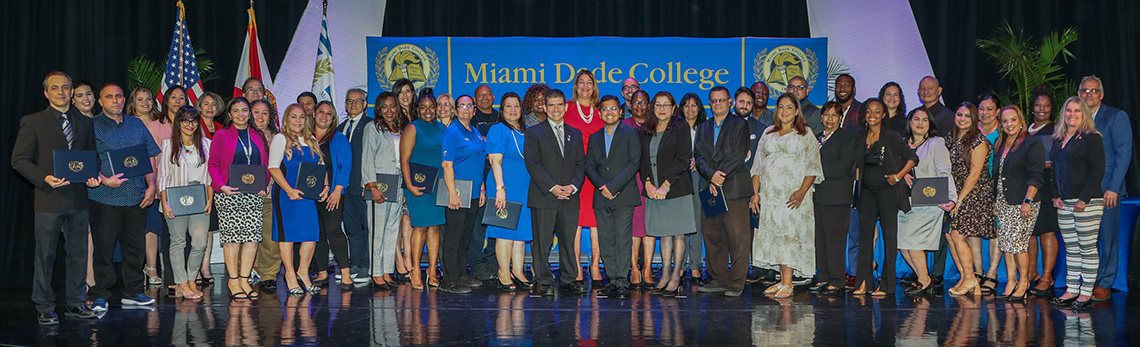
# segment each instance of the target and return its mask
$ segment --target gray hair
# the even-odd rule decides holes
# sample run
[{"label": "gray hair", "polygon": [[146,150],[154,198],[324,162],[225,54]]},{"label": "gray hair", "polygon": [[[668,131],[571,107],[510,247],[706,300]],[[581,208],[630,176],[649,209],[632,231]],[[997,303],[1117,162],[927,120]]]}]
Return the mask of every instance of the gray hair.
[{"label": "gray hair", "polygon": [[1104,90],[1103,83],[1099,77],[1095,75],[1087,75],[1089,76],[1085,76],[1081,79],[1080,84],[1083,84],[1084,82],[1092,80],[1092,81],[1096,81],[1100,86],[1101,91],[1103,92]]},{"label": "gray hair", "polygon": [[360,88],[352,88],[345,93],[346,99],[350,93],[356,92],[361,94],[365,100],[367,100],[368,95],[366,91]]}]

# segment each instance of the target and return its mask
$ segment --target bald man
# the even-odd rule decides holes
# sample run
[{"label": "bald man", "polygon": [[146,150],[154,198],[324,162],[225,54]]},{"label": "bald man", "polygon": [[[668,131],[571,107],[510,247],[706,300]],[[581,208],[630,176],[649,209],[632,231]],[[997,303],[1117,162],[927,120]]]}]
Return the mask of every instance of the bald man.
[{"label": "bald man", "polygon": [[808,100],[808,96],[811,88],[808,85],[806,79],[800,76],[797,76],[792,78],[787,87],[787,92],[792,94],[800,103],[802,112],[806,122],[811,129],[813,134],[821,133],[824,129],[822,123],[820,109]]}]

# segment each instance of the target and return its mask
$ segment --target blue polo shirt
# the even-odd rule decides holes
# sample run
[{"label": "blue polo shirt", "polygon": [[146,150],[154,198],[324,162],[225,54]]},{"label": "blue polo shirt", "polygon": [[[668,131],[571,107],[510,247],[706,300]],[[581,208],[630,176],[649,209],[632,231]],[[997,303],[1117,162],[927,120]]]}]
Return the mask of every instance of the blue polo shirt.
[{"label": "blue polo shirt", "polygon": [[[444,132],[442,143],[442,161],[452,161],[455,179],[469,180],[473,182],[473,190],[481,188],[484,178],[484,170],[487,154],[486,142],[473,126],[470,131],[458,121],[454,121]],[[478,194],[473,194],[472,199],[478,198]]]},{"label": "blue polo shirt", "polygon": [[[145,144],[148,154],[152,157],[158,155],[161,151],[143,122],[137,118],[124,115],[122,122],[117,122],[102,113],[93,118],[96,146],[100,160],[100,173],[108,177],[112,176],[110,162],[106,161],[107,152],[140,144]],[[130,206],[140,204],[145,196],[145,191],[148,186],[144,175],[126,180],[119,188],[112,188],[102,185],[88,190],[89,199],[105,205],[114,206]]]}]

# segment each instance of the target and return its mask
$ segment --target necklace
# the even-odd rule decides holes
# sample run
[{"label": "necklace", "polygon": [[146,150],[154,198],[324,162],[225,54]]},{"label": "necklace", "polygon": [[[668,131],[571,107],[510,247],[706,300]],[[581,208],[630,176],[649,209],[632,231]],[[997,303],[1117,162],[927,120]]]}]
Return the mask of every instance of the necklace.
[{"label": "necklace", "polygon": [[525,157],[521,151],[521,149],[518,143],[517,138],[514,134],[519,134],[520,136],[525,135],[520,132],[520,131],[512,129],[511,131],[512,133],[512,139],[514,142],[516,149],[516,150],[521,158],[525,159]]},{"label": "necklace", "polygon": [[243,142],[239,136],[239,144],[243,149],[243,151],[247,159],[247,164],[251,163],[252,153],[252,146],[253,148],[250,132],[247,128],[246,141]]},{"label": "necklace", "polygon": [[592,119],[594,118],[594,108],[592,107],[588,107],[589,111],[588,115],[584,114],[581,108],[581,104],[575,101],[575,105],[577,109],[579,115],[585,123],[589,124],[592,123]]},{"label": "necklace", "polygon": [[1046,123],[1039,125],[1041,126],[1036,126],[1036,124],[1030,126],[1028,131],[1031,133],[1036,133],[1048,125],[1052,123],[1050,122],[1044,122]]}]

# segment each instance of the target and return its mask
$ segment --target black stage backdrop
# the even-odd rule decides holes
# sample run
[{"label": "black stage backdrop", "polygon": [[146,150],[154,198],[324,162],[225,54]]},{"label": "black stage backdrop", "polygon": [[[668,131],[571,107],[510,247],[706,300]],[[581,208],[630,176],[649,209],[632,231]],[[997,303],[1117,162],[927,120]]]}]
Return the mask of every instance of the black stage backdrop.
[{"label": "black stage backdrop", "polygon": [[[6,276],[0,287],[26,287],[31,278],[31,186],[10,169],[9,160],[20,116],[46,108],[40,87],[41,78],[49,71],[62,69],[76,78],[86,78],[98,86],[107,82],[126,83],[126,62],[141,54],[163,62],[169,46],[175,12],[174,1],[95,1],[63,0],[38,2],[7,2],[0,6],[5,14],[4,32],[0,34],[0,47],[8,47],[10,52],[0,57],[0,66],[10,67],[6,80],[9,89],[0,94],[0,102],[8,111],[0,135],[0,156],[5,164],[0,173],[0,249],[0,268]],[[805,1],[578,1],[556,5],[545,1],[480,1],[438,0],[434,1],[388,1],[383,31],[385,36],[662,36],[729,37],[749,36],[810,37]],[[1066,72],[1072,76],[1097,74],[1106,81],[1106,103],[1136,114],[1140,111],[1136,95],[1140,90],[1140,74],[1128,58],[1138,54],[1137,27],[1140,17],[1136,2],[1016,1],[999,2],[970,0],[950,3],[911,1],[934,70],[943,82],[945,100],[952,105],[964,100],[972,100],[985,90],[1006,88],[990,62],[975,48],[974,39],[988,36],[1006,20],[1036,37],[1071,26],[1079,28],[1081,37],[1071,48],[1077,59],[1070,61]],[[229,95],[245,30],[247,1],[187,1],[189,25],[195,48],[203,48],[214,61],[220,77],[205,89]],[[271,71],[277,71],[305,5],[303,1],[256,2],[261,43]],[[1129,191],[1140,192],[1140,174],[1134,169],[1128,173]],[[1133,117],[1134,133],[1140,134],[1140,123]],[[906,92],[914,105],[914,91]],[[861,86],[865,91],[879,86]]]}]

